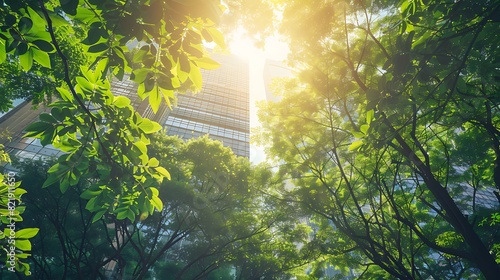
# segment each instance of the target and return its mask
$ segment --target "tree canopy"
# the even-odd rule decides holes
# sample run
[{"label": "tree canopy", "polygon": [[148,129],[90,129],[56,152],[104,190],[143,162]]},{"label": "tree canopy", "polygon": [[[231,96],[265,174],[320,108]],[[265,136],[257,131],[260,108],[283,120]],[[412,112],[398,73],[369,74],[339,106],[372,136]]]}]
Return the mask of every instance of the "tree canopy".
[{"label": "tree canopy", "polygon": [[[220,1],[125,0],[0,0],[0,110],[5,112],[13,98],[30,98],[36,102],[55,100],[37,122],[28,126],[26,135],[67,153],[51,163],[22,163],[25,183],[42,187],[25,193],[16,177],[14,199],[9,189],[13,176],[0,177],[2,224],[6,225],[10,199],[19,203],[23,194],[28,208],[19,207],[14,215],[26,228],[16,232],[16,269],[27,274],[31,266],[41,278],[115,276],[137,278],[171,275],[173,279],[205,279],[235,275],[240,279],[322,278],[326,267],[334,267],[342,274],[360,278],[439,279],[481,278],[496,279],[500,273],[500,251],[498,202],[495,209],[484,198],[500,191],[499,28],[500,1],[381,1],[310,1],[292,0],[227,1],[228,20],[244,24],[261,42],[267,35],[278,33],[287,38],[291,51],[289,61],[299,74],[294,78],[282,80],[276,89],[281,101],[260,104],[262,127],[255,139],[266,147],[269,156],[279,167],[276,175],[266,165],[254,168],[217,143],[204,138],[184,143],[175,138],[157,135],[162,126],[136,113],[127,97],[114,95],[109,80],[129,78],[138,84],[138,97],[147,100],[155,113],[163,101],[169,107],[175,91],[202,88],[201,69],[217,68],[204,46],[209,42],[224,47],[224,39],[217,26],[224,9]],[[0,239],[5,255],[12,230],[3,229]],[[37,250],[33,258],[26,260],[30,249]],[[37,226],[43,234],[52,230],[57,235],[37,234]],[[30,239],[41,245],[32,249]]]},{"label": "tree canopy", "polygon": [[288,38],[291,50],[290,63],[300,71],[297,78],[281,82],[276,90],[282,97],[280,101],[261,104],[260,117],[263,128],[258,139],[280,166],[281,173],[289,173],[297,187],[281,190],[282,197],[299,202],[314,218],[319,226],[316,237],[324,243],[321,248],[330,259],[329,263],[342,269],[356,267],[359,277],[393,277],[402,279],[455,278],[468,278],[481,272],[485,278],[494,279],[500,271],[495,255],[498,241],[495,223],[485,226],[495,208],[484,210],[475,195],[490,186],[489,197],[496,199],[490,188],[498,188],[499,135],[498,62],[498,17],[500,5],[498,1],[342,1],[269,1],[268,4],[278,3],[282,16],[277,18],[276,28]]},{"label": "tree canopy", "polygon": [[0,61],[2,70],[0,80],[2,89],[0,110],[5,111],[13,98],[32,98],[36,103],[54,96],[58,99],[49,105],[52,110],[39,116],[39,121],[27,126],[25,137],[39,138],[43,146],[50,144],[66,153],[48,170],[50,175],[42,187],[48,187],[57,183],[62,193],[85,182],[86,188],[83,195],[87,201],[85,208],[96,214],[92,216],[92,221],[97,221],[106,213],[111,213],[119,219],[135,220],[136,216],[152,214],[156,210],[161,211],[162,205],[157,187],[166,178],[170,178],[168,171],[154,158],[148,156],[149,135],[161,129],[159,124],[141,116],[134,111],[127,97],[113,95],[109,80],[129,77],[138,84],[138,95],[143,99],[148,98],[153,111],[157,111],[162,101],[169,105],[176,89],[185,88],[200,89],[202,82],[200,68],[213,69],[219,65],[209,57],[203,44],[209,41],[224,48],[224,37],[215,27],[223,8],[218,1],[191,1],[185,2],[160,0],[134,1],[111,0],[107,1],[82,0],[60,1],[31,0],[15,1],[0,1]]},{"label": "tree canopy", "polygon": [[[205,137],[184,142],[178,138],[155,133],[149,152],[165,164],[171,173],[172,179],[161,184],[159,197],[163,203],[162,212],[156,211],[149,217],[139,216],[132,220],[121,220],[108,212],[98,222],[92,223],[94,214],[85,210],[86,200],[82,195],[86,189],[85,184],[80,184],[61,193],[57,184],[41,189],[51,164],[41,161],[24,161],[19,163],[22,186],[30,186],[30,192],[24,196],[26,210],[23,225],[40,227],[40,233],[32,240],[35,245],[32,250],[33,257],[29,261],[34,275],[39,279],[76,279],[112,277],[135,279],[158,277],[165,279],[232,279],[229,272],[233,269],[240,279],[253,279],[261,277],[278,278],[290,276],[290,271],[305,264],[313,255],[308,251],[297,248],[295,242],[306,243],[309,228],[305,225],[296,223],[296,216],[286,212],[276,201],[262,196],[262,191],[282,182],[275,180],[269,170],[263,167],[251,169],[248,159],[235,156],[233,152],[220,143]],[[211,158],[210,163],[202,159]]]}]

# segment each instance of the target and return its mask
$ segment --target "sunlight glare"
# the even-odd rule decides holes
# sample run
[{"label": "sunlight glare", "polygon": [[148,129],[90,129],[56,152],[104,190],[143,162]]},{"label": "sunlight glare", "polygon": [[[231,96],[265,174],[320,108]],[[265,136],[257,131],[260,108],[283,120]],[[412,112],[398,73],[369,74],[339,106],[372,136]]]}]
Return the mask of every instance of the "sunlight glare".
[{"label": "sunlight glare", "polygon": [[241,57],[247,59],[252,62],[261,61],[268,59],[280,61],[284,61],[289,53],[289,49],[286,43],[282,42],[275,36],[267,38],[265,42],[265,46],[263,50],[256,47],[251,39],[243,28],[239,28],[235,33],[228,45],[231,53]]}]

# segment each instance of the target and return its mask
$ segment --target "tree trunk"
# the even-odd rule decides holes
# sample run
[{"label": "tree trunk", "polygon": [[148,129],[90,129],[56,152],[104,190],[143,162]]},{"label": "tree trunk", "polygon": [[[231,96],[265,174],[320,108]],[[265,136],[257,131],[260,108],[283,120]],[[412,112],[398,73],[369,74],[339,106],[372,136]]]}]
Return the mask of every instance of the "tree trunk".
[{"label": "tree trunk", "polygon": [[430,166],[425,165],[422,161],[409,146],[398,132],[392,126],[386,118],[385,123],[393,132],[397,141],[401,146],[403,155],[411,161],[421,173],[424,181],[427,185],[427,187],[432,193],[441,207],[445,210],[445,214],[456,231],[462,235],[466,243],[469,245],[471,254],[471,261],[475,263],[487,279],[499,279],[500,275],[500,267],[497,263],[475,231],[446,190],[434,176],[431,170]]}]

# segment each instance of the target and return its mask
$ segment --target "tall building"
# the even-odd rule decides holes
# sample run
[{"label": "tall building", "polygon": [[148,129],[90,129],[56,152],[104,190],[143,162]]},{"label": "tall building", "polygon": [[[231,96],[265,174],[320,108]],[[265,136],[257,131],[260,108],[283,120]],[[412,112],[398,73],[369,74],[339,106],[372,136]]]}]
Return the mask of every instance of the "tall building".
[{"label": "tall building", "polygon": [[[6,113],[0,116],[0,133],[8,134],[9,138],[4,137],[0,139],[0,144],[4,144],[6,151],[17,158],[35,160],[45,160],[54,157],[58,157],[65,153],[50,145],[42,146],[39,139],[31,138],[23,138],[24,130],[29,124],[38,120],[38,116],[42,113],[50,113],[50,109],[41,104],[34,110],[30,101],[23,102],[17,102],[18,105]],[[166,110],[165,106],[160,107],[159,114],[153,115],[147,100],[142,101],[137,94],[137,85],[129,80],[126,76],[122,81],[114,80],[111,86],[115,95],[121,95],[126,96],[131,99],[131,105],[144,117],[148,117],[155,121],[161,121],[157,118]]]},{"label": "tall building", "polygon": [[178,95],[177,105],[172,111],[168,111],[164,124],[168,135],[177,135],[185,139],[193,138],[208,134],[210,138],[221,141],[226,146],[230,147],[237,156],[249,157],[249,138],[250,126],[249,103],[249,63],[235,56],[229,55],[212,55],[212,57],[222,65],[216,70],[202,71],[203,85],[201,91],[195,94],[189,93]]},{"label": "tall building", "polygon": [[[155,115],[146,100],[142,101],[137,95],[137,85],[125,77],[123,81],[113,80],[112,85],[112,90],[115,95],[121,95],[129,97],[132,101],[131,105],[143,116],[158,122],[166,127],[168,135],[177,135],[184,139],[202,136],[208,133],[210,138],[221,141],[225,146],[229,146],[239,156],[249,157],[249,78],[248,64],[234,56],[212,55],[214,59],[221,63],[221,67],[215,70],[203,71],[203,89],[197,94],[187,93],[178,95],[178,105],[171,112],[164,103]],[[32,159],[46,159],[59,156],[64,153],[50,145],[43,147],[38,139],[30,138],[23,138],[25,126],[37,120],[40,113],[50,111],[41,104],[38,109],[33,110],[31,103],[26,101],[21,103],[9,112],[0,117],[0,132],[5,131],[10,135],[11,139],[0,139],[0,144],[4,144],[7,152],[19,158]]]}]

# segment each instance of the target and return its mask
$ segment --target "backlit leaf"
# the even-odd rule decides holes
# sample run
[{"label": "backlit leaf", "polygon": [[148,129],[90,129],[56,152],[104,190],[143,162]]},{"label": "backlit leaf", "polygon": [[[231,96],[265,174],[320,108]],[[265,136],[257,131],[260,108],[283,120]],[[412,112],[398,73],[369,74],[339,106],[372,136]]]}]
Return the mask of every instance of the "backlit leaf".
[{"label": "backlit leaf", "polygon": [[38,63],[44,67],[49,68],[51,68],[51,63],[49,55],[45,52],[35,48],[32,48],[33,55],[33,59],[38,62]]},{"label": "backlit leaf", "polygon": [[30,48],[27,52],[19,56],[21,65],[24,70],[24,71],[28,71],[32,68],[33,60],[33,53],[31,49]]},{"label": "backlit leaf", "polygon": [[212,38],[214,42],[222,48],[225,49],[226,47],[224,37],[222,33],[218,30],[215,28],[211,27],[206,29]]},{"label": "backlit leaf", "polygon": [[147,134],[153,133],[158,131],[161,130],[161,125],[160,125],[157,123],[148,119],[143,119],[139,126],[142,131]]},{"label": "backlit leaf", "polygon": [[163,176],[169,180],[171,180],[171,176],[169,172],[164,168],[160,166],[161,167],[156,167],[155,170]]},{"label": "backlit leaf", "polygon": [[191,71],[189,76],[190,78],[190,79],[196,87],[197,89],[201,89],[202,87],[202,75],[200,69],[196,67],[191,67]]},{"label": "backlit leaf", "polygon": [[71,102],[74,98],[72,94],[66,89],[64,88],[58,87],[57,90],[60,94],[63,99],[67,101],[69,101]]},{"label": "backlit leaf", "polygon": [[16,231],[16,238],[22,239],[26,239],[34,237],[39,231],[39,229],[37,228],[25,228],[27,229],[23,229]]},{"label": "backlit leaf", "polygon": [[130,105],[130,99],[124,96],[115,96],[114,99],[113,104],[119,108],[123,108]]},{"label": "backlit leaf", "polygon": [[209,57],[202,57],[204,58],[196,59],[195,62],[198,67],[209,70],[216,69],[220,67],[220,64],[214,60]]},{"label": "backlit leaf", "polygon": [[357,149],[363,144],[363,140],[356,140],[358,141],[354,141],[348,148],[349,151],[352,151]]},{"label": "backlit leaf", "polygon": [[161,211],[163,208],[163,203],[159,197],[155,196],[153,196],[150,200],[151,204],[159,211]]},{"label": "backlit leaf", "polygon": [[15,245],[15,247],[23,251],[30,251],[32,247],[31,244],[32,243],[28,240],[16,240]]}]

